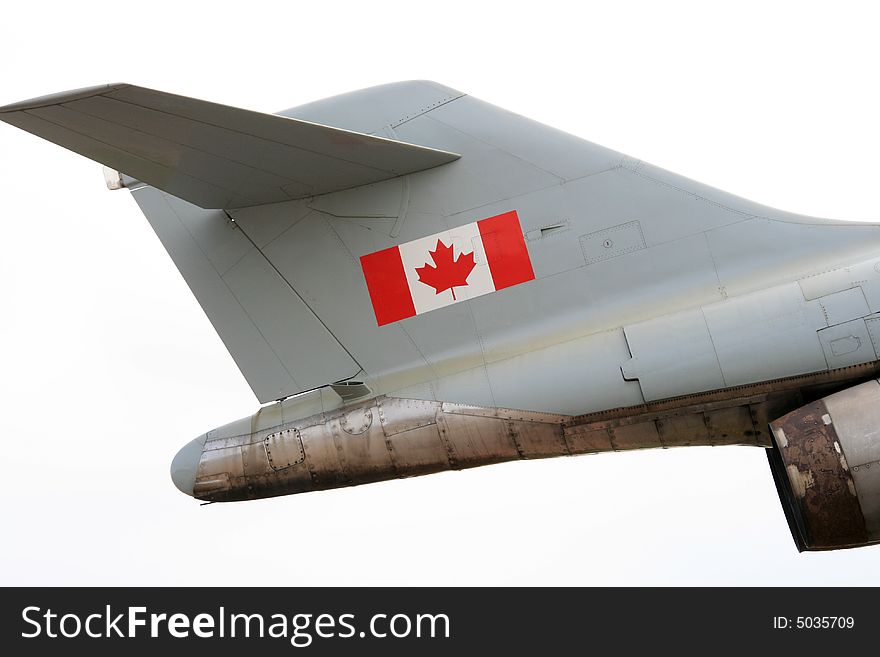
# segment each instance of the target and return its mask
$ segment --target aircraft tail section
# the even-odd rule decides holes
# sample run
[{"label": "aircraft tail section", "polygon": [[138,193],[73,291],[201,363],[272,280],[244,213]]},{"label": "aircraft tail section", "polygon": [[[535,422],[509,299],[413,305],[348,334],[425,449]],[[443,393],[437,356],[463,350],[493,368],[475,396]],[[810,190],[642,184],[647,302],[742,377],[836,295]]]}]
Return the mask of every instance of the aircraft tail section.
[{"label": "aircraft tail section", "polygon": [[[342,398],[376,395],[573,415],[642,403],[660,393],[687,394],[717,385],[688,376],[669,377],[665,362],[650,364],[638,353],[658,353],[652,331],[637,329],[648,322],[677,347],[659,350],[675,362],[686,359],[676,345],[688,345],[690,362],[709,357],[728,384],[736,377],[724,371],[728,356],[741,383],[821,369],[826,361],[816,331],[827,327],[818,315],[789,312],[778,302],[752,338],[760,346],[764,328],[791,320],[812,344],[813,360],[798,357],[769,369],[749,365],[739,351],[713,356],[720,340],[682,338],[693,333],[665,331],[666,321],[709,334],[702,307],[730,314],[734,299],[780,285],[796,293],[797,281],[877,256],[878,226],[851,225],[788,214],[718,191],[439,85],[421,81],[391,84],[333,97],[270,116],[124,85],[73,93],[3,108],[0,118],[111,165],[149,185],[123,178],[255,392],[265,402],[340,381],[363,384],[340,389]],[[852,295],[850,273],[833,291]],[[880,311],[870,289],[864,299],[872,313]],[[725,333],[738,341],[742,329]],[[858,340],[867,352],[871,339]]]}]

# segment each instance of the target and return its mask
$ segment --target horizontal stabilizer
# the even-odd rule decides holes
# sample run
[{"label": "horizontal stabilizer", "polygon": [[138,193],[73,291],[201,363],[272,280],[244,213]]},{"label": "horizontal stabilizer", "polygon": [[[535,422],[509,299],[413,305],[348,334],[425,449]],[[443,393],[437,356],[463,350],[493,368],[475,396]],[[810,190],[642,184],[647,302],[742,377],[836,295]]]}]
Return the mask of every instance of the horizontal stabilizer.
[{"label": "horizontal stabilizer", "polygon": [[62,93],[0,107],[0,120],[4,121],[131,176],[150,185],[206,209],[239,208],[293,200],[369,184],[445,164],[460,157],[448,152],[276,115],[259,113],[125,84],[115,84]]}]

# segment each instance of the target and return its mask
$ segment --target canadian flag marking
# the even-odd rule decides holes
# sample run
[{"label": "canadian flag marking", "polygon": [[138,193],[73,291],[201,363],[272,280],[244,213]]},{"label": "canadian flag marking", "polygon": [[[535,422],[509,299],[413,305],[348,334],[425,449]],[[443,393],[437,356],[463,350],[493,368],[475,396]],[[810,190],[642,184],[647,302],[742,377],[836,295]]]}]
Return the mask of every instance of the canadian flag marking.
[{"label": "canadian flag marking", "polygon": [[534,274],[516,211],[511,211],[360,257],[362,267],[377,321],[380,326],[473,298],[534,279]]}]

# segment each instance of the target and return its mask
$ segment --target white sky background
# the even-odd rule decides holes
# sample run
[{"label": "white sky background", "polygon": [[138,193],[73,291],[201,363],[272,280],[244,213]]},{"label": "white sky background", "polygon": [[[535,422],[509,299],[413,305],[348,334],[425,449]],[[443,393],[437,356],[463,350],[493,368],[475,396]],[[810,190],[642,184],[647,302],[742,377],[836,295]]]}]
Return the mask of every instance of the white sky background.
[{"label": "white sky background", "polygon": [[[743,585],[880,584],[880,548],[797,555],[762,450],[746,448],[691,448],[516,463],[313,494],[207,507],[177,492],[167,471],[178,447],[207,430],[254,412],[259,404],[128,192],[106,190],[99,165],[0,122],[0,369],[0,434],[4,464],[0,484],[0,584],[224,585],[437,584],[640,584]],[[800,213],[846,219],[880,220],[880,94],[878,16],[869,3],[736,2],[721,10],[715,3],[531,2],[267,3],[253,1],[229,3],[6,3],[0,18],[0,105],[63,90],[119,80],[255,110],[274,111],[345,91],[403,79],[430,78],[534,119],[758,202]]]}]

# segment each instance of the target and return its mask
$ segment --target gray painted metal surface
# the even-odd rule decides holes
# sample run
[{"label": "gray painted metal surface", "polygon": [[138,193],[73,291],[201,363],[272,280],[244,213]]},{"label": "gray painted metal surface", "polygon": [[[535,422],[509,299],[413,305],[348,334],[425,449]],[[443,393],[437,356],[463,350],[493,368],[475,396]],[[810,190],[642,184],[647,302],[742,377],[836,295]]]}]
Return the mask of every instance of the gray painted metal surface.
[{"label": "gray painted metal surface", "polygon": [[[849,281],[818,300],[806,297],[802,286],[830,285],[833,272],[871,258],[880,244],[878,227],[798,217],[739,199],[499,109],[439,85],[417,81],[364,90],[287,111],[286,116],[384,135],[463,155],[457,162],[389,180],[295,201],[228,210],[228,216],[203,209],[146,186],[132,192],[154,225],[179,222],[185,230],[165,237],[166,245],[260,400],[267,401],[347,378],[362,380],[373,393],[573,414],[863,362],[872,355],[865,346],[845,353],[827,329],[879,311],[880,289],[872,262],[861,279],[862,302]],[[385,326],[376,325],[359,260],[362,255],[513,209],[519,214],[536,280]],[[612,362],[600,336],[616,333],[625,337],[628,349]]]},{"label": "gray painted metal surface", "polygon": [[360,368],[311,310],[299,294],[289,286],[265,257],[222,211],[204,210],[151,187],[141,187],[132,193],[254,391],[261,401],[269,401],[287,396],[293,391],[304,390],[357,374]]},{"label": "gray painted metal surface", "polygon": [[[696,444],[768,444],[766,424],[819,396],[811,386],[846,387],[876,375],[880,341],[880,225],[840,222],[785,213],[736,197],[524,118],[435,83],[418,81],[372,87],[268,116],[129,86],[84,90],[0,109],[0,118],[122,170],[107,177],[113,187],[128,186],[262,403],[276,400],[252,416],[205,434],[199,464],[191,443],[174,462],[175,484],[205,499],[242,499],[340,486],[514,459],[620,449]],[[466,300],[380,325],[361,258],[397,251],[423,238],[483,222],[514,212],[533,275]],[[850,475],[872,524],[879,468],[864,462]],[[869,426],[836,428],[846,435],[849,462],[879,445]],[[111,150],[93,148],[95,137],[116,137]],[[474,257],[489,258],[485,243],[473,246]],[[834,415],[858,417],[852,408]],[[140,167],[147,149],[151,165]]]},{"label": "gray painted metal surface", "polygon": [[458,158],[455,154],[280,116],[253,112],[125,84],[115,84],[30,100],[0,108],[1,119],[205,208],[235,208],[297,199],[367,184],[443,164]]},{"label": "gray painted metal surface", "polygon": [[[361,379],[374,394],[415,395],[433,400],[516,407],[570,414],[835,367],[872,359],[862,331],[845,345],[828,329],[880,311],[880,287],[873,257],[880,243],[878,227],[800,217],[759,206],[512,114],[440,85],[413,81],[364,90],[285,111],[286,117],[388,136],[463,155],[449,164],[373,184],[286,202],[212,212],[142,184],[133,192],[261,401],[268,401],[347,378]],[[518,212],[535,276],[533,281],[382,327],[376,325],[359,260],[365,254],[513,209]],[[53,107],[84,114],[94,104],[131,108],[115,119],[126,125],[166,109],[211,125],[280,119],[127,86],[93,90],[11,106],[3,118]],[[629,350],[612,363],[599,335],[624,335]],[[153,146],[172,161],[175,151],[159,139]],[[222,132],[210,133],[225,148]],[[212,168],[192,161],[201,172]]]}]

